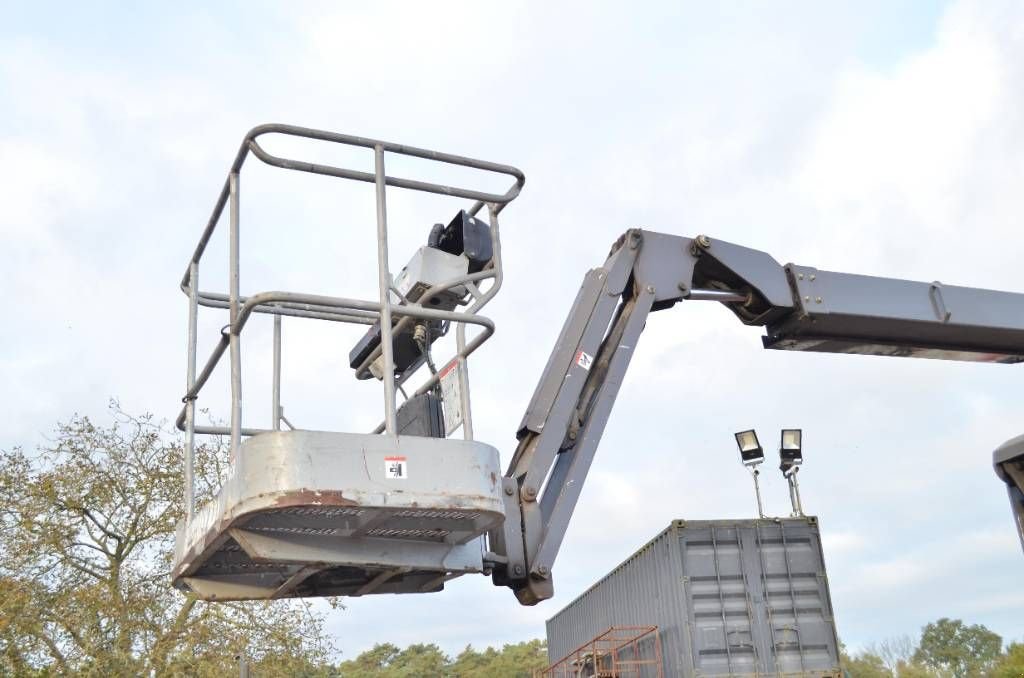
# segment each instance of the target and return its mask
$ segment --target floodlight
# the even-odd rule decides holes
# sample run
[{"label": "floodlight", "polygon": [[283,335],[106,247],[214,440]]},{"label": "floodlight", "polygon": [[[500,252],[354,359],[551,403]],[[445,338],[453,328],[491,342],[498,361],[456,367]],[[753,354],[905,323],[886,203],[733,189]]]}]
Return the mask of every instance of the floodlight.
[{"label": "floodlight", "polygon": [[755,465],[764,462],[764,455],[763,450],[758,440],[755,430],[751,429],[734,434],[741,456],[743,464],[748,465]]},{"label": "floodlight", "polygon": [[792,516],[804,516],[796,475],[802,462],[802,429],[782,429],[780,437],[780,469],[787,481],[792,507]]},{"label": "floodlight", "polygon": [[763,450],[758,440],[755,429],[745,430],[734,434],[735,439],[740,452],[743,464],[749,468],[752,474],[757,501],[759,518],[765,518],[758,478],[759,473],[757,466],[765,460]]},{"label": "floodlight", "polygon": [[782,429],[780,441],[780,457],[784,467],[795,466],[802,463],[802,429]]}]

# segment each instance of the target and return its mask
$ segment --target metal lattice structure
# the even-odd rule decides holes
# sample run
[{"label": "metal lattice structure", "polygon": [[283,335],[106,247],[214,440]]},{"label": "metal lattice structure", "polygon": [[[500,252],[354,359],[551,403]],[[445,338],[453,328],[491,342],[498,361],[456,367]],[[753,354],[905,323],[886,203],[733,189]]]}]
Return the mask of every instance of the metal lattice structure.
[{"label": "metal lattice structure", "polygon": [[534,672],[534,678],[663,678],[661,642],[657,626],[613,626],[545,669]]}]

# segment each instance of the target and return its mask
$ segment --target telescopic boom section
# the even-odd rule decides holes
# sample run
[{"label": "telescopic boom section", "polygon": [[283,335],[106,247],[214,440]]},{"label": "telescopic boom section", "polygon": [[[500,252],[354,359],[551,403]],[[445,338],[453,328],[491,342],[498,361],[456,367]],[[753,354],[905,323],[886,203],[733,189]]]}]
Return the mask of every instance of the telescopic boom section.
[{"label": "telescopic boom section", "polygon": [[494,584],[511,587],[522,604],[531,605],[553,596],[552,566],[648,314],[684,300],[709,300],[723,303],[745,324],[767,327],[762,344],[770,349],[932,358],[1013,364],[1024,361],[1024,295],[1020,294],[830,272],[791,264],[783,266],[763,252],[702,236],[693,239],[636,229],[628,231],[615,243],[605,264],[587,273],[517,433],[518,445],[504,480],[505,524],[490,534],[490,562]]}]

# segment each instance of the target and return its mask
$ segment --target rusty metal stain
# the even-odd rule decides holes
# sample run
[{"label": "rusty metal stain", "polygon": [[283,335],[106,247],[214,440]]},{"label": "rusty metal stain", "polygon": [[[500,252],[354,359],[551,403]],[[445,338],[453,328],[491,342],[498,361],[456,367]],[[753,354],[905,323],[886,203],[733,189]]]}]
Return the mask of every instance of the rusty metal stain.
[{"label": "rusty metal stain", "polygon": [[336,491],[312,490],[305,488],[301,488],[280,494],[273,502],[273,506],[277,508],[289,508],[302,505],[319,506],[361,506],[356,501],[345,497],[341,492]]}]

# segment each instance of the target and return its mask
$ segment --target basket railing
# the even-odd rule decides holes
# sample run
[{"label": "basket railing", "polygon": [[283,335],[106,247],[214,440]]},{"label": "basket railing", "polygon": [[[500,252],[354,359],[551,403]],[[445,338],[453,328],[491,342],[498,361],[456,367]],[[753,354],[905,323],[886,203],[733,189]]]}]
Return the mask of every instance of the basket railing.
[{"label": "basket railing", "polygon": [[[455,354],[445,363],[457,365],[465,439],[474,439],[466,358],[494,333],[494,322],[478,313],[500,289],[503,276],[498,216],[502,209],[517,196],[526,179],[521,171],[511,166],[379,140],[281,124],[265,124],[254,128],[245,135],[181,281],[181,288],[188,298],[188,322],[186,392],[175,424],[185,432],[185,497],[186,520],[190,520],[195,510],[194,467],[196,434],[229,435],[232,459],[237,458],[242,437],[281,430],[282,422],[290,426],[281,409],[281,368],[282,316],[368,325],[380,322],[381,342],[356,371],[361,371],[374,361],[381,360],[385,416],[374,432],[396,436],[396,390],[410,377],[410,371],[395,379],[392,337],[418,320],[443,320],[456,325]],[[240,295],[240,174],[248,154],[274,167],[374,184],[376,197],[377,275],[378,299],[366,300],[283,291],[267,291],[245,296]],[[396,302],[388,260],[387,190],[387,186],[475,201],[465,210],[473,217],[486,207],[494,256],[487,268],[431,287],[415,303]],[[242,427],[241,335],[252,313],[273,314],[272,366],[272,415],[269,428]],[[404,155],[513,177],[512,186],[503,194],[388,175],[385,171],[386,154]],[[374,173],[276,156],[263,149],[257,139],[271,133],[369,149],[374,155]],[[196,424],[196,401],[225,353],[229,353],[231,409],[229,426]],[[207,292],[199,289],[200,265],[208,245],[226,209],[228,213],[228,292]],[[201,370],[197,372],[198,308],[228,309],[229,321]],[[463,311],[447,311],[423,306],[443,291],[459,286],[469,291],[471,300]],[[440,373],[434,373],[414,393],[426,393],[438,383]],[[467,341],[466,325],[476,325],[482,330]],[[480,283],[490,280],[489,288],[481,290]]]}]

